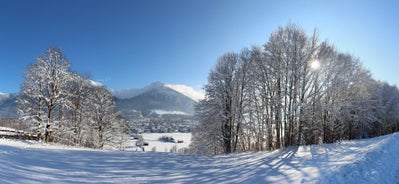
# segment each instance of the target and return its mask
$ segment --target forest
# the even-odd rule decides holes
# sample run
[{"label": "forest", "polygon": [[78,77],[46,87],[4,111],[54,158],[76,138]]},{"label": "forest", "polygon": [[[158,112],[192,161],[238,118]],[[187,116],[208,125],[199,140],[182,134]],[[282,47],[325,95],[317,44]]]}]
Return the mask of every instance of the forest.
[{"label": "forest", "polygon": [[199,120],[198,126],[194,129],[191,148],[194,153],[207,155],[254,151],[273,150],[291,146],[331,143],[338,141],[373,137],[388,134],[399,131],[399,92],[397,87],[384,82],[374,80],[369,72],[362,64],[360,60],[351,54],[339,52],[333,44],[326,40],[321,41],[316,30],[309,34],[299,26],[294,24],[290,24],[284,27],[280,27],[270,35],[267,42],[262,46],[254,46],[249,49],[244,49],[238,53],[233,52],[222,55],[217,61],[215,66],[209,73],[208,82],[204,87],[206,98],[196,106],[196,113]]}]

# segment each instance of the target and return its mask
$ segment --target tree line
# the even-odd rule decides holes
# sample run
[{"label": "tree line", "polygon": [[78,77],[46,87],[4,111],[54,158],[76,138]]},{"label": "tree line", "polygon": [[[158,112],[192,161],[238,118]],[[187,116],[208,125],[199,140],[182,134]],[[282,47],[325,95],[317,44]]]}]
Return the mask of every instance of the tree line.
[{"label": "tree line", "polygon": [[271,34],[267,42],[262,47],[254,46],[250,49],[244,49],[239,53],[226,53],[218,59],[216,65],[209,73],[208,82],[204,87],[206,98],[196,106],[196,113],[199,120],[198,126],[194,129],[191,147],[192,152],[202,154],[217,154],[252,151],[272,150],[292,146],[326,143],[331,143],[342,140],[365,138],[383,135],[399,131],[399,91],[396,86],[372,79],[370,72],[363,67],[359,59],[350,54],[339,52],[329,41],[320,41],[316,31],[309,35],[299,26],[291,24],[284,27],[280,27]]},{"label": "tree line", "polygon": [[107,144],[111,145],[122,144],[126,128],[122,120],[119,119],[114,107],[114,100],[110,91],[104,86],[89,80],[89,78],[72,71],[71,71],[69,62],[60,49],[54,48],[48,48],[46,52],[38,57],[25,71],[25,79],[21,87],[20,96],[17,101],[18,106],[17,111],[21,120],[31,125],[31,131],[35,132],[42,141],[49,142],[56,142],[64,144],[82,146],[96,148],[102,148]]}]

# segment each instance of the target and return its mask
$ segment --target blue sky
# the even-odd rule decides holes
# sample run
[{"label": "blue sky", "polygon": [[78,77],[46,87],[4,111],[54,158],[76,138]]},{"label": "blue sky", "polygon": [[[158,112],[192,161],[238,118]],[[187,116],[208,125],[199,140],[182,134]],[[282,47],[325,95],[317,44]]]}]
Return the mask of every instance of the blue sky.
[{"label": "blue sky", "polygon": [[107,0],[50,0],[46,1],[40,0],[0,0],[0,91],[5,93],[18,92],[23,79],[23,72],[29,64],[34,62],[36,57],[44,52],[47,47],[54,46],[62,49],[72,65],[74,71],[91,73],[93,80],[101,82],[111,89],[139,88],[156,81],[174,84],[184,84],[199,89],[207,82],[207,75],[219,56],[227,52],[237,52],[246,47],[265,44],[270,34],[280,26],[284,26],[290,23],[298,24],[310,34],[316,27],[322,40],[326,39],[335,44],[340,51],[353,54],[360,59],[366,68],[370,70],[376,79],[387,81],[392,84],[399,84],[397,72],[399,68],[399,3],[395,1],[357,1],[353,0],[317,1],[304,0],[292,1],[265,0],[261,1],[249,0],[204,0],[200,1],[188,0]]}]

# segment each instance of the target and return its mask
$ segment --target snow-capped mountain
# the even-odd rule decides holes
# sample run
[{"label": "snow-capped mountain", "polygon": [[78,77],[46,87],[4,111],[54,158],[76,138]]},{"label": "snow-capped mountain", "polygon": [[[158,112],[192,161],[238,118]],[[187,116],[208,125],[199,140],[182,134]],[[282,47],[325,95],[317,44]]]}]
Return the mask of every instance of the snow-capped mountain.
[{"label": "snow-capped mountain", "polygon": [[166,115],[185,116],[190,116],[194,114],[194,106],[200,98],[200,93],[196,92],[191,88],[186,86],[180,85],[169,85],[157,82],[141,89],[132,90],[114,91],[113,92],[118,110],[124,114],[128,114],[131,112],[135,112],[139,111],[145,116],[149,116],[158,115],[162,116]]},{"label": "snow-capped mountain", "polygon": [[126,99],[134,97],[152,90],[155,89],[162,88],[162,87],[171,89],[188,97],[197,102],[200,100],[204,99],[204,94],[200,92],[196,91],[191,87],[184,85],[179,85],[181,84],[176,85],[170,84],[166,84],[159,82],[155,82],[143,88],[139,89],[130,89],[116,90],[112,90],[113,95],[118,98],[121,99]]}]

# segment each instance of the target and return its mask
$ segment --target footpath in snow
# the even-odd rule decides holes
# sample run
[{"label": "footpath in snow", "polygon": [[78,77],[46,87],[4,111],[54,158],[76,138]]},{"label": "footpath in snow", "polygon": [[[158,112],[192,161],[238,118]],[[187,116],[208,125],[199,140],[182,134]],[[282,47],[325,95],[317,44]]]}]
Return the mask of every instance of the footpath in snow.
[{"label": "footpath in snow", "polygon": [[236,154],[210,157],[153,152],[96,151],[84,149],[73,149],[64,147],[45,145],[36,142],[20,141],[15,141],[0,139],[0,183],[397,183],[399,170],[399,133],[366,140],[346,141],[335,144],[295,147],[269,152],[263,152]]}]

